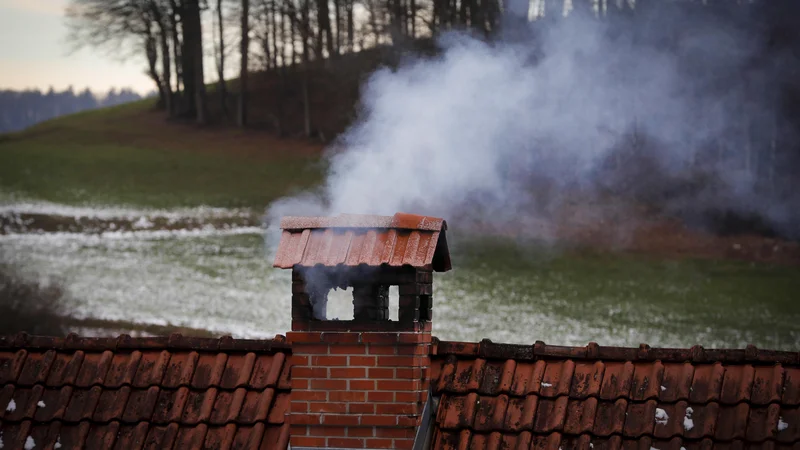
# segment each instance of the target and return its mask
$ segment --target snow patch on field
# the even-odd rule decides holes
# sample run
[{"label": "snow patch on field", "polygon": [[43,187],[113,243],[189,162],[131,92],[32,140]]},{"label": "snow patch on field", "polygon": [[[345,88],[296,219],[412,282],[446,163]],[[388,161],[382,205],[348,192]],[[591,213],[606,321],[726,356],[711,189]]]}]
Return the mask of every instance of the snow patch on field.
[{"label": "snow patch on field", "polygon": [[93,218],[102,220],[121,219],[135,221],[142,217],[160,217],[170,219],[199,218],[247,217],[252,214],[252,210],[209,207],[204,206],[192,208],[160,209],[150,208],[131,208],[108,206],[74,206],[45,202],[16,202],[0,203],[0,214],[12,213],[23,214],[36,214],[78,218]]}]

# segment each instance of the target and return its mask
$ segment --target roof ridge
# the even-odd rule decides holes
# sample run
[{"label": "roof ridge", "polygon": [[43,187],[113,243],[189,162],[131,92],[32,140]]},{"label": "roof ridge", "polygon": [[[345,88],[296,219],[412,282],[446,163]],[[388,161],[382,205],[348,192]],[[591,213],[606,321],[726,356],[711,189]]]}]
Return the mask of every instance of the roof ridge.
[{"label": "roof ridge", "polygon": [[539,436],[543,436],[548,437],[558,433],[562,437],[571,438],[585,436],[596,439],[603,440],[609,440],[615,437],[619,437],[622,441],[638,441],[644,438],[648,438],[654,441],[670,441],[677,438],[684,442],[699,443],[705,440],[710,440],[716,443],[726,443],[741,442],[749,444],[758,444],[766,442],[773,442],[783,444],[787,443],[773,437],[769,437],[762,439],[732,438],[728,439],[716,438],[713,433],[710,435],[704,434],[699,437],[687,437],[684,435],[672,433],[667,437],[660,437],[651,432],[633,436],[627,435],[623,432],[613,432],[607,435],[597,435],[590,432],[572,433],[566,432],[562,430],[538,431],[524,429],[516,431],[512,430],[476,430],[472,428],[464,427],[456,428],[443,428],[444,430],[455,431],[461,431],[468,430],[471,435],[490,435],[494,433],[498,433],[502,435],[514,435],[518,436],[524,433],[529,433],[532,437]]},{"label": "roof ridge", "polygon": [[206,419],[191,423],[184,422],[173,420],[158,422],[144,420],[128,421],[115,419],[103,421],[83,418],[76,421],[71,421],[62,419],[40,420],[33,418],[24,418],[22,419],[3,419],[3,423],[10,423],[18,424],[28,422],[39,424],[49,424],[58,423],[62,425],[66,424],[72,426],[86,423],[90,425],[108,425],[116,422],[121,425],[130,426],[137,426],[143,423],[153,426],[168,426],[172,424],[176,424],[180,427],[195,427],[201,424],[204,424],[210,427],[224,427],[234,423],[238,427],[247,427],[262,424],[266,426],[281,426],[287,422],[278,423],[270,422],[268,418],[256,420],[247,423],[229,419],[224,422],[216,423],[210,420]]},{"label": "roof ridge", "polygon": [[533,345],[495,343],[488,339],[484,339],[479,342],[442,341],[434,336],[431,348],[431,355],[440,355],[471,356],[476,358],[495,359],[534,360],[552,358],[594,361],[600,360],[611,361],[650,362],[654,361],[671,362],[714,363],[718,362],[725,363],[778,364],[793,366],[800,365],[800,352],[796,352],[760,349],[752,344],[743,349],[706,349],[699,344],[688,348],[660,348],[642,344],[638,347],[601,346],[595,342],[591,342],[584,347],[549,345],[537,340]]},{"label": "roof ridge", "polygon": [[58,350],[81,350],[95,352],[125,350],[191,350],[199,352],[276,352],[291,351],[291,345],[286,342],[285,336],[279,335],[271,339],[239,339],[228,335],[217,338],[184,336],[179,333],[173,333],[168,336],[152,337],[132,337],[127,334],[122,334],[117,337],[81,337],[74,333],[70,333],[66,337],[36,336],[21,332],[14,335],[0,336],[0,349],[11,350],[17,349]]},{"label": "roof ridge", "polygon": [[612,398],[603,398],[599,395],[595,394],[579,397],[572,396],[570,393],[560,394],[550,396],[535,392],[531,392],[523,395],[518,395],[505,392],[501,392],[497,394],[486,393],[482,393],[478,390],[456,391],[449,391],[445,389],[443,390],[434,391],[434,395],[440,397],[444,395],[453,396],[466,396],[472,393],[478,394],[478,397],[491,398],[496,398],[505,395],[509,400],[514,399],[522,399],[532,396],[545,400],[556,400],[565,397],[569,400],[579,401],[583,402],[590,399],[595,399],[598,403],[615,403],[620,400],[639,405],[654,402],[660,405],[677,405],[681,403],[685,403],[689,406],[701,406],[705,407],[714,404],[727,407],[738,407],[739,405],[746,404],[752,409],[754,407],[759,409],[768,408],[772,405],[778,405],[787,410],[796,410],[800,409],[800,405],[787,405],[778,400],[771,400],[766,403],[753,403],[751,399],[741,399],[736,402],[724,402],[720,400],[692,401],[687,398],[681,397],[676,400],[668,401],[664,401],[657,397],[649,397],[642,400],[638,400],[626,395],[618,395]]}]

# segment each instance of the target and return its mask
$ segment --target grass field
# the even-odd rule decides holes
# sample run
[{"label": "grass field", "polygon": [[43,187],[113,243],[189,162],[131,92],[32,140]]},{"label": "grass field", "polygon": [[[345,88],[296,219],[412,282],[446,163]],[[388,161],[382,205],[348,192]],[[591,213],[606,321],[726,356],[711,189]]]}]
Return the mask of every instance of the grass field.
[{"label": "grass field", "polygon": [[[760,347],[796,350],[800,344],[800,270],[796,267],[726,261],[682,259],[665,260],[650,256],[559,251],[549,246],[520,246],[509,240],[477,240],[459,233],[458,224],[450,223],[449,237],[455,271],[437,276],[434,306],[434,333],[445,339],[530,343],[538,339],[554,344],[583,345],[591,340],[606,345],[688,346],[699,343],[709,347],[740,347],[752,343]],[[244,208],[260,213],[270,201],[321,181],[320,146],[258,133],[224,129],[196,129],[190,125],[168,124],[144,102],[57,119],[17,134],[0,136],[0,205],[13,212],[18,205],[40,202],[82,206],[73,210],[113,225],[116,216],[125,216],[129,224],[140,221],[156,223],[155,214],[193,215],[183,209],[202,205]],[[166,330],[165,326],[185,327],[238,336],[269,336],[289,329],[289,273],[272,268],[260,229],[237,227],[221,230],[149,230],[89,234],[77,230],[49,233],[0,233],[0,263],[13,265],[28,277],[53,277],[63,281],[75,316],[88,323],[98,318],[150,330]],[[351,306],[345,294],[331,305],[331,315],[343,316]]]},{"label": "grass field", "polygon": [[320,181],[319,147],[235,130],[197,130],[187,125],[165,125],[160,114],[149,112],[153,102],[143,101],[132,104],[82,113],[47,122],[20,133],[0,136],[0,191],[26,198],[69,204],[130,205],[161,208],[194,206],[247,207],[262,208],[277,197],[315,184]]}]

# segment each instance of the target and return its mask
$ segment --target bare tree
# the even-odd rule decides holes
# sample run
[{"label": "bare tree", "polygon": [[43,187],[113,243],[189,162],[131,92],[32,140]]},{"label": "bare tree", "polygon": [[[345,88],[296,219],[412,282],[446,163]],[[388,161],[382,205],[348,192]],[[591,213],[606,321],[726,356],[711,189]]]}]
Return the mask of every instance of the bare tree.
[{"label": "bare tree", "polygon": [[88,46],[108,51],[118,57],[129,57],[131,49],[136,53],[141,48],[148,64],[146,73],[153,81],[159,93],[159,106],[167,107],[169,86],[164,86],[164,78],[157,68],[158,58],[158,38],[153,28],[156,23],[152,1],[112,0],[71,0],[67,10],[67,24],[69,31],[69,38],[75,49]]},{"label": "bare tree", "polygon": [[[207,123],[208,119],[207,114],[206,94],[203,61],[203,47],[202,36],[201,13],[199,0],[184,0],[182,13],[183,35],[183,42],[184,46],[183,53],[184,60],[183,69],[185,75],[184,79],[187,103],[188,103],[187,113],[194,116],[197,123],[202,125]],[[191,89],[189,84],[191,80]]]},{"label": "bare tree", "polygon": [[242,0],[241,9],[241,29],[240,56],[240,87],[238,107],[238,125],[245,128],[247,121],[247,101],[248,75],[249,36],[250,27],[249,26],[249,0]]},{"label": "bare tree", "polygon": [[224,21],[223,0],[217,0],[216,7],[216,16],[217,24],[218,42],[216,50],[217,56],[218,88],[222,113],[224,117],[228,117],[227,102],[227,88],[225,78],[225,55],[226,51],[225,44]]},{"label": "bare tree", "polygon": [[162,87],[164,91],[165,108],[170,116],[175,113],[174,97],[171,85],[172,74],[171,71],[171,52],[169,42],[171,32],[170,25],[166,16],[169,14],[169,5],[162,1],[150,0],[150,8],[154,19],[159,29],[158,35],[162,60],[162,74],[163,82]]},{"label": "bare tree", "polygon": [[[316,0],[318,29],[317,38],[317,54],[321,60],[322,58],[324,48],[327,52],[329,58],[334,56],[333,37],[331,26],[328,0]],[[325,44],[323,47],[323,38],[325,40]]]}]

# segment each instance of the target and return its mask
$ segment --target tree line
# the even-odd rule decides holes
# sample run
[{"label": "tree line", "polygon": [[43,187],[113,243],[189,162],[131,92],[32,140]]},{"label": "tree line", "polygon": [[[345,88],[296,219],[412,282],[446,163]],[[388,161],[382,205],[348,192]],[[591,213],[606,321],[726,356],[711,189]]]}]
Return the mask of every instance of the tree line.
[{"label": "tree line", "polygon": [[0,133],[19,131],[40,122],[60,116],[98,108],[112,106],[138,100],[142,98],[139,94],[127,88],[119,90],[113,88],[104,94],[95,94],[87,88],[77,93],[70,87],[62,91],[56,91],[51,87],[48,91],[32,90],[21,91],[9,90],[0,90]]},{"label": "tree line", "polygon": [[[270,92],[281,97],[288,91],[301,106],[302,134],[310,136],[315,128],[313,109],[321,100],[310,91],[312,75],[327,74],[326,69],[356,64],[360,55],[375,50],[405,52],[455,29],[490,42],[522,35],[533,46],[537,45],[536,32],[580,16],[605,23],[610,33],[629,36],[668,53],[680,47],[688,32],[702,35],[702,21],[694,21],[694,29],[679,21],[664,21],[665,13],[678,9],[684,17],[699,16],[709,18],[708,24],[739,21],[766,47],[739,66],[717,71],[686,55],[679,58],[688,78],[713,69],[715,78],[707,90],[743,89],[748,97],[773,102],[776,113],[772,118],[751,111],[746,104],[704,104],[697,112],[696,126],[714,128],[703,108],[724,108],[739,112],[736,136],[723,143],[696,142],[685,145],[703,147],[686,164],[697,167],[722,161],[756,181],[759,189],[767,189],[783,196],[792,196],[794,168],[800,166],[800,81],[797,49],[800,45],[800,28],[795,25],[800,13],[799,0],[315,0],[70,0],[68,16],[72,40],[77,44],[105,48],[115,53],[130,51],[146,56],[147,72],[157,89],[160,106],[169,116],[206,124],[213,120],[209,114],[209,97],[213,95],[224,119],[246,127],[254,107],[270,100],[252,96],[254,77],[269,73],[280,82]],[[634,159],[647,153],[645,130],[634,129],[620,139],[627,142],[609,164],[629,170],[645,167]],[[204,65],[204,53],[212,48],[215,76]],[[623,105],[606,105],[615,114],[637,114]],[[287,113],[280,105],[274,109],[279,124]],[[770,68],[766,77],[755,76],[763,66]],[[226,74],[236,73],[238,79],[225,81]],[[346,99],[352,112],[358,100]],[[328,89],[322,96],[337,94],[336,89]],[[331,116],[346,116],[338,109]],[[219,80],[216,84],[206,84],[212,78]],[[627,88],[637,90],[635,81]],[[231,71],[231,60],[238,66]]]},{"label": "tree line", "polygon": [[[402,46],[410,41],[433,37],[450,30],[467,30],[491,40],[515,22],[553,23],[577,14],[588,15],[632,29],[637,28],[635,17],[640,16],[650,8],[667,4],[675,7],[713,10],[722,15],[732,8],[753,10],[754,20],[775,21],[774,39],[796,39],[796,34],[786,36],[786,19],[799,9],[796,1],[786,0],[743,2],[735,0],[70,0],[67,14],[71,40],[77,45],[103,48],[118,56],[130,52],[144,56],[147,63],[146,71],[159,94],[159,106],[175,117],[191,118],[202,124],[209,123],[207,82],[209,69],[204,66],[205,49],[213,48],[217,82],[215,95],[221,96],[225,116],[232,97],[239,126],[247,124],[248,74],[251,70],[268,71],[289,67],[322,65],[343,55],[385,45]],[[231,27],[238,50],[238,80],[233,93],[224,79],[231,54]],[[307,110],[307,80],[300,76]]]}]

